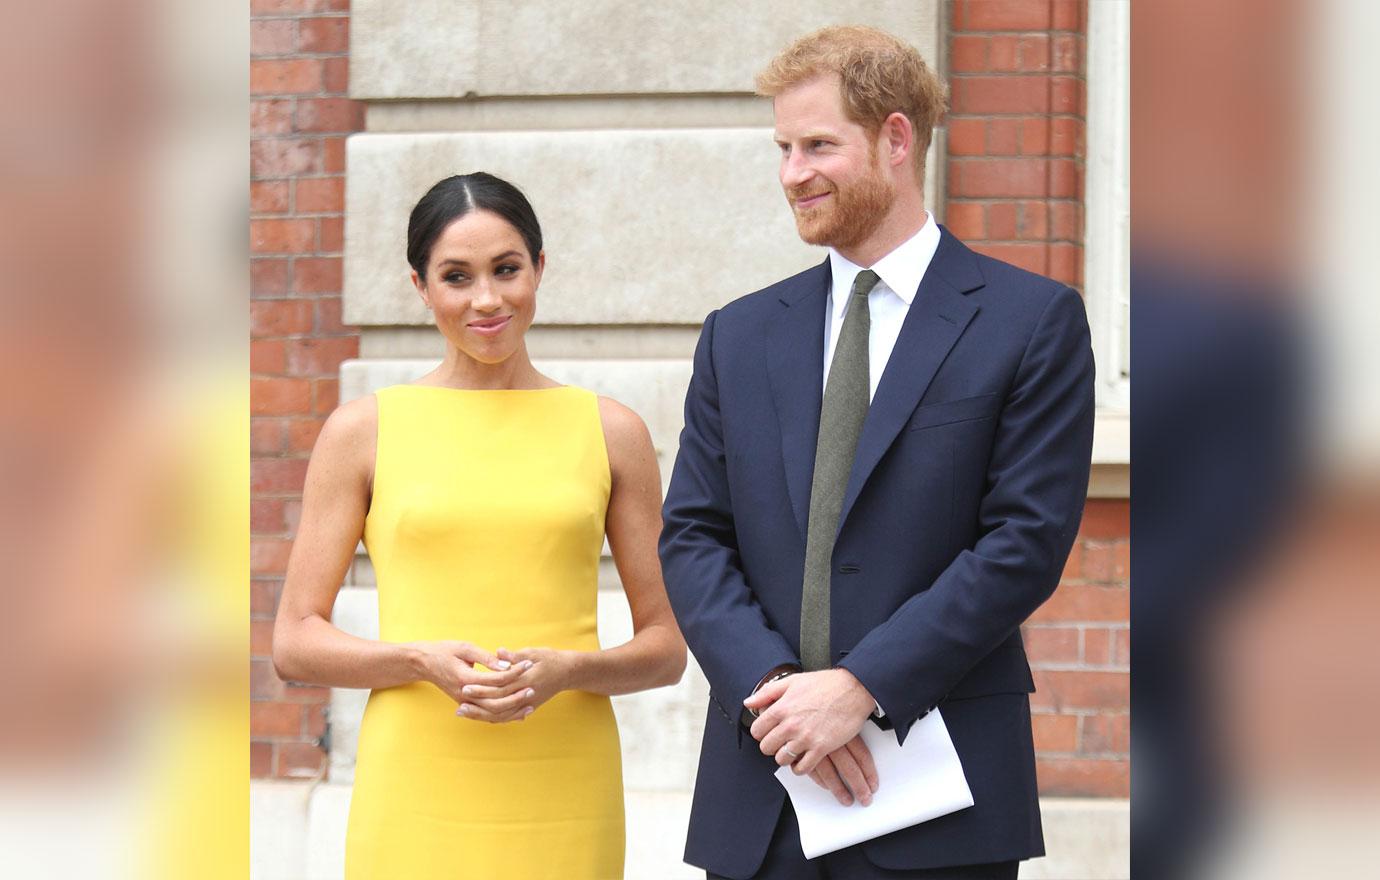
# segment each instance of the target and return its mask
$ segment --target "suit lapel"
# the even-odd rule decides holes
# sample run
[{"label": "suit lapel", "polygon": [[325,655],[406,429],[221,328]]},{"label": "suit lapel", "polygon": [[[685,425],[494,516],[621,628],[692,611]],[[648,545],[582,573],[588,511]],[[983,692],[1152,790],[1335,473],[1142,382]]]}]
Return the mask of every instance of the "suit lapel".
[{"label": "suit lapel", "polygon": [[802,539],[805,539],[822,397],[825,311],[830,277],[828,259],[824,263],[803,275],[796,286],[781,295],[782,314],[767,334],[766,351],[769,378],[780,429],[784,467],[790,501]]},{"label": "suit lapel", "polygon": [[[840,526],[845,522],[862,488],[917,406],[949,352],[979,309],[965,294],[985,284],[971,252],[941,226],[941,240],[910,307],[871,404],[862,430],[841,509]],[[818,422],[818,404],[816,408],[816,431]]]}]

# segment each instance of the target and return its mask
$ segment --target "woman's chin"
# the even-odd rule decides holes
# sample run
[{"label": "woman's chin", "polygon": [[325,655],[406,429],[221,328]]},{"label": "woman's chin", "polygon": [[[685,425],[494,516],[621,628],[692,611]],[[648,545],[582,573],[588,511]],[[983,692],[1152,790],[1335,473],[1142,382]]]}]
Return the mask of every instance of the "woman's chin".
[{"label": "woman's chin", "polygon": [[516,352],[516,347],[509,345],[467,345],[460,348],[461,352],[473,361],[486,366],[494,366],[502,364],[511,358]]}]

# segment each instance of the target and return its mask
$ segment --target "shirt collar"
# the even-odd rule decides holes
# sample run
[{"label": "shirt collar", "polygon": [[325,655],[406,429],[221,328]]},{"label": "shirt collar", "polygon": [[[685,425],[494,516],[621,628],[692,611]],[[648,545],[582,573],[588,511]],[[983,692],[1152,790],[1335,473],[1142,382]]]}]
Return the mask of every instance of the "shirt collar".
[{"label": "shirt collar", "polygon": [[[909,306],[912,302],[922,279],[937,249],[941,233],[931,213],[927,212],[925,222],[919,231],[870,267],[887,287]],[[833,248],[829,248],[829,254],[833,291],[851,291],[856,275],[864,269],[853,263]],[[832,304],[834,318],[841,319],[847,302],[847,296],[834,296]]]}]

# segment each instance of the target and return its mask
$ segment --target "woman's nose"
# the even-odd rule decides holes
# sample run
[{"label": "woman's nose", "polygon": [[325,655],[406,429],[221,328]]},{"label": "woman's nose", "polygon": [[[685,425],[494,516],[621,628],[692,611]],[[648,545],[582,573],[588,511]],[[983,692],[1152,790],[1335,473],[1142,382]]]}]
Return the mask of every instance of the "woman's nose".
[{"label": "woman's nose", "polygon": [[490,283],[482,282],[477,284],[475,294],[472,300],[472,307],[480,311],[494,311],[501,305],[501,298]]}]

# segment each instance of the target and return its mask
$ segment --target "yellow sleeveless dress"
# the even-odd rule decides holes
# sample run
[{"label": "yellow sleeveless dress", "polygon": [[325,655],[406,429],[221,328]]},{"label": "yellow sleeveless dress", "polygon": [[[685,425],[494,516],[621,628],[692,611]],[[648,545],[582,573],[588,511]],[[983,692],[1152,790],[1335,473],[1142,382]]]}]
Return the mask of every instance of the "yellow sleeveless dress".
[{"label": "yellow sleeveless dress", "polygon": [[[378,433],[373,496],[363,535],[377,578],[382,641],[462,640],[487,649],[534,647],[597,651],[596,589],[611,479],[596,395],[581,388],[484,391],[401,385],[378,391]],[[618,734],[609,698],[584,692],[564,691],[541,706],[524,721],[493,725],[456,716],[457,703],[429,682],[372,691],[362,720],[344,863],[348,880],[458,878],[547,878],[609,880],[622,877],[624,852],[623,788]]]}]

